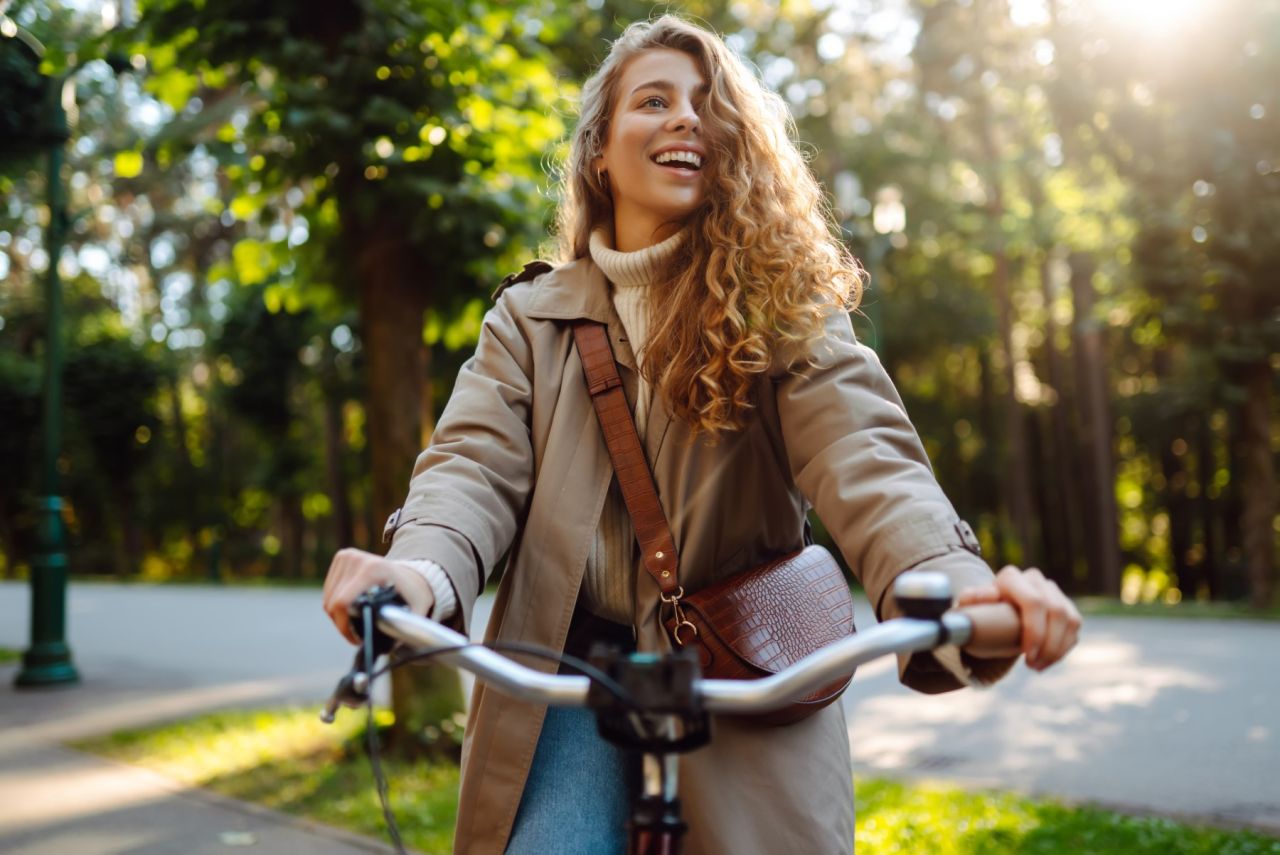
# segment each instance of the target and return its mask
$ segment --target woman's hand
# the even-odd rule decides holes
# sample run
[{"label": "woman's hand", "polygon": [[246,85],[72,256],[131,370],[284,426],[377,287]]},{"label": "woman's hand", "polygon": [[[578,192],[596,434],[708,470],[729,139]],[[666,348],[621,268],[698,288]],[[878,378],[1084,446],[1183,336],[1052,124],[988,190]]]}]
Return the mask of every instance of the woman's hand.
[{"label": "woman's hand", "polygon": [[1022,626],[1020,647],[1029,668],[1042,671],[1063,658],[1076,643],[1082,621],[1079,611],[1056,583],[1048,579],[1036,568],[1022,570],[1014,566],[1006,566],[997,573],[993,584],[961,591],[956,600],[957,606],[987,603],[1007,602],[1015,606],[1020,614]]},{"label": "woman's hand", "polygon": [[358,645],[360,641],[351,628],[348,611],[350,604],[361,594],[377,585],[392,585],[405,601],[408,608],[416,614],[427,615],[434,604],[434,596],[430,586],[424,577],[411,568],[378,555],[353,548],[344,548],[335,554],[326,576],[324,585],[323,608],[343,636],[350,642]]}]

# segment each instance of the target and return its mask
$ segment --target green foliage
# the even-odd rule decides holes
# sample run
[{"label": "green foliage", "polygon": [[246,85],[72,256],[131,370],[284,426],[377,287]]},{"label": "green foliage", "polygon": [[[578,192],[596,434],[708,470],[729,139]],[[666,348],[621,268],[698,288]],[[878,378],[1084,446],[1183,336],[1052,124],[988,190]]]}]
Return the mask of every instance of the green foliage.
[{"label": "green foliage", "polygon": [[[40,422],[41,402],[41,374],[37,364],[11,351],[0,350],[0,412],[4,412],[6,421],[34,428]],[[29,484],[34,462],[38,457],[35,447],[36,431],[31,429],[25,431],[0,431],[0,468],[7,474],[0,487],[6,497],[12,497],[14,491],[24,484]]]},{"label": "green foliage", "polygon": [[163,1],[149,6],[138,33],[162,48],[152,56],[151,90],[176,110],[183,110],[198,92],[218,99],[237,80],[249,94],[248,105],[196,137],[175,137],[161,143],[176,155],[210,132],[246,153],[245,164],[230,163],[226,171],[241,191],[229,208],[235,217],[269,226],[283,213],[281,199],[292,187],[302,191],[288,213],[309,225],[310,238],[299,245],[292,236],[236,244],[233,254],[241,281],[247,285],[272,279],[309,302],[329,300],[332,288],[351,301],[361,284],[353,279],[353,259],[365,234],[392,227],[409,248],[419,269],[432,271],[432,303],[446,313],[458,311],[538,243],[546,216],[541,159],[565,133],[560,104],[563,94],[542,46],[528,33],[527,19],[501,4],[328,3],[322,16],[311,3],[256,4],[246,2],[204,7]]},{"label": "green foliage", "polygon": [[[47,92],[50,85],[49,78],[39,72],[39,60],[31,46],[16,38],[0,36],[0,136],[6,143],[0,155],[0,182],[6,181],[9,174],[16,171],[43,149],[52,135],[47,104]],[[1,183],[0,190],[7,189]]]},{"label": "green foliage", "polygon": [[160,366],[144,350],[126,338],[104,338],[73,349],[68,355],[65,374],[66,400],[74,417],[74,426],[93,455],[94,466],[109,479],[127,484],[132,473],[143,466],[150,447],[149,439],[159,424],[152,406],[160,383]]},{"label": "green foliage", "polygon": [[[46,47],[38,68],[13,38],[0,40],[0,125],[38,137],[37,88],[76,67],[79,114],[67,152],[72,215],[68,287],[72,361],[98,379],[74,383],[66,478],[79,557],[120,553],[88,567],[139,567],[123,553],[130,537],[173,572],[206,572],[206,561],[243,573],[322,568],[330,544],[374,541],[379,522],[371,518],[362,303],[372,281],[397,278],[421,292],[436,411],[476,337],[492,286],[545,242],[554,176],[580,84],[624,25],[662,10],[634,0],[504,2],[424,2],[144,3],[137,27],[104,34],[98,16],[38,0],[14,0],[6,14]],[[1144,598],[1240,595],[1243,378],[1264,365],[1273,379],[1279,341],[1277,217],[1280,18],[1274,5],[1231,0],[1188,48],[1117,28],[1117,6],[1064,0],[1051,20],[989,0],[914,3],[873,16],[854,4],[682,3],[679,5],[718,30],[788,102],[815,173],[834,191],[842,172],[856,183],[837,214],[853,249],[875,275],[856,328],[889,366],[944,486],[996,559],[1042,554],[1061,544],[1015,544],[1005,483],[1013,449],[1002,402],[1012,396],[1030,434],[1040,523],[1062,514],[1053,497],[1089,489],[1048,469],[1054,419],[1066,423],[1068,447],[1081,446],[1081,378],[1074,351],[1080,330],[1101,329],[1118,464],[1115,483],[1124,561]],[[28,155],[5,163],[0,198],[0,405],[20,416],[0,426],[0,455],[18,475],[0,487],[6,550],[19,550],[34,479],[40,341],[38,252],[46,216],[44,178]],[[1098,262],[1093,314],[1079,317],[1067,284],[1070,258],[1081,253]],[[906,205],[905,229],[889,236],[871,228],[879,191],[892,187]],[[999,251],[1008,258],[1012,353],[1004,356],[995,270]],[[114,48],[146,60],[145,71],[118,82],[94,59]],[[135,497],[138,530],[123,536],[110,489]],[[134,366],[113,409],[105,384]]]}]

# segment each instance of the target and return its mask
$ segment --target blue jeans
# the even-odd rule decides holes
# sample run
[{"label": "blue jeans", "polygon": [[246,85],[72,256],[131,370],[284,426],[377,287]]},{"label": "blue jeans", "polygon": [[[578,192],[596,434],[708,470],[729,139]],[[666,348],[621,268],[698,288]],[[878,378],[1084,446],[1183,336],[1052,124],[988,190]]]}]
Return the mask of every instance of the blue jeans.
[{"label": "blue jeans", "polygon": [[547,712],[506,851],[507,855],[621,855],[628,849],[625,823],[629,817],[632,793],[638,788],[638,759],[599,738],[593,713],[587,709],[550,707]]}]

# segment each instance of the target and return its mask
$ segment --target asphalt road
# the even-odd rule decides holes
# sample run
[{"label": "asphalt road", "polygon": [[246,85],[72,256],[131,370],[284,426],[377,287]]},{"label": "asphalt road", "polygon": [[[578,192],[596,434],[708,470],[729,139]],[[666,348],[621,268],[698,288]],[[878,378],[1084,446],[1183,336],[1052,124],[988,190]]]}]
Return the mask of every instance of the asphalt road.
[{"label": "asphalt road", "polygon": [[[1021,663],[996,686],[926,696],[900,686],[893,663],[885,662],[857,674],[845,701],[856,773],[944,779],[976,786],[991,786],[1138,811],[1252,827],[1280,837],[1280,667],[1280,622],[1159,618],[1088,617],[1078,645],[1066,659],[1040,674]],[[859,621],[859,627],[873,624],[869,610]]]},{"label": "asphalt road", "polygon": [[[1068,659],[1041,675],[1021,666],[993,688],[925,696],[897,684],[895,663],[885,660],[861,669],[844,701],[857,773],[950,780],[1231,825],[1246,825],[1280,835],[1280,676],[1272,657],[1280,650],[1280,622],[1088,618],[1080,644]],[[165,803],[161,781],[139,781],[138,772],[58,747],[63,741],[221,706],[252,706],[291,700],[320,702],[351,660],[351,649],[327,624],[317,590],[77,584],[71,590],[68,613],[69,639],[83,681],[78,687],[32,692],[10,687],[17,666],[0,666],[0,850],[28,852],[144,851],[139,848],[79,848],[73,843],[95,829],[146,828],[165,815],[163,809],[112,825],[104,819],[124,815],[89,798],[85,810],[42,810],[32,802],[78,786],[91,794],[127,790],[123,782],[152,794],[143,804]],[[23,648],[29,631],[27,586],[0,582],[0,647]],[[318,831],[254,814],[266,833],[324,834]],[[60,848],[43,848],[59,828],[81,829]],[[858,602],[858,626],[873,624],[866,602]],[[219,813],[200,833],[207,835],[229,821]],[[357,839],[331,851],[368,851]],[[146,851],[197,851],[188,838],[182,847]],[[184,810],[203,797],[187,793]],[[298,851],[321,851],[302,841]],[[270,851],[292,851],[283,843]]]}]

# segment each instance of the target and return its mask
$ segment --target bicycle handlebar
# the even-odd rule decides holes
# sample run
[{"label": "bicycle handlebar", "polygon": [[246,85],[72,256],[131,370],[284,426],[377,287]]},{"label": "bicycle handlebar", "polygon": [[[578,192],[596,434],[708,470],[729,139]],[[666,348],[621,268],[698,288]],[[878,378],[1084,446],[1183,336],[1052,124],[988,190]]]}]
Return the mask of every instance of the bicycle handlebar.
[{"label": "bicycle handlebar", "polygon": [[[823,647],[776,674],[756,680],[697,679],[694,684],[695,693],[709,712],[741,714],[766,712],[783,707],[882,655],[931,650],[944,644],[972,645],[994,651],[1016,651],[1021,630],[1018,612],[1008,603],[988,604],[951,609],[950,581],[939,573],[906,573],[896,579],[893,594],[908,612],[925,616],[895,618]],[[584,676],[547,674],[521,664],[494,650],[472,645],[464,635],[401,607],[388,605],[377,610],[376,626],[390,637],[424,651],[441,651],[437,658],[468,671],[506,693],[526,701],[557,706],[586,706],[590,679]]]}]

